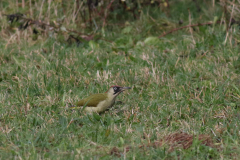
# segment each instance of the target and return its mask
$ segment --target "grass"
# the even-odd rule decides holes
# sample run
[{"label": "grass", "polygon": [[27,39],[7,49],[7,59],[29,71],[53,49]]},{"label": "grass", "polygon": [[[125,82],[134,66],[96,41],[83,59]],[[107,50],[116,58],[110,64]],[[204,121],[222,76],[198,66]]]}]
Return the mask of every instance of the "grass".
[{"label": "grass", "polygon": [[[3,19],[1,34],[3,38],[0,45],[0,90],[0,159],[129,159],[236,159],[240,158],[239,139],[240,135],[239,121],[240,111],[239,50],[238,43],[239,35],[238,26],[233,26],[226,44],[224,45],[226,35],[223,25],[195,27],[193,33],[186,29],[175,32],[160,39],[156,39],[163,31],[177,25],[176,20],[182,17],[187,26],[188,18],[187,6],[193,9],[192,23],[202,22],[212,20],[214,16],[222,17],[219,5],[203,12],[194,11],[194,7],[190,2],[181,1],[171,9],[172,17],[168,18],[158,10],[154,10],[152,14],[155,20],[150,19],[150,11],[146,10],[137,21],[130,22],[123,27],[113,26],[105,29],[105,38],[112,42],[100,40],[81,43],[80,46],[70,45],[60,42],[53,38],[40,37],[37,41],[33,41],[28,30],[9,33],[7,28],[9,24]],[[118,103],[109,111],[101,115],[85,115],[78,110],[70,110],[67,106],[93,93],[105,92],[108,87],[115,84],[134,88],[121,94],[118,98],[122,103]],[[151,144],[155,142],[161,142],[166,137],[175,133],[185,133],[196,136],[203,135],[209,136],[213,142],[212,146],[203,145],[200,140],[194,138],[192,144],[187,149],[166,142],[156,147]],[[2,6],[1,16],[7,6]],[[161,25],[167,21],[168,26]],[[177,141],[172,143],[182,143]]]}]

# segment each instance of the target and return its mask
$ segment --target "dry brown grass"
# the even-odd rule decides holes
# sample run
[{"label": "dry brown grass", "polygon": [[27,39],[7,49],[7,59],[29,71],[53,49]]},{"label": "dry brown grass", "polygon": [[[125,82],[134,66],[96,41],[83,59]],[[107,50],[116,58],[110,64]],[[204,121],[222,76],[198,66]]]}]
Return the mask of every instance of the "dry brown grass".
[{"label": "dry brown grass", "polygon": [[189,133],[177,132],[175,133],[169,134],[165,136],[161,139],[151,143],[147,145],[140,146],[140,148],[145,147],[152,147],[156,148],[168,146],[168,152],[171,152],[177,149],[189,149],[192,145],[194,140],[197,139],[201,142],[202,145],[208,146],[213,148],[217,148],[217,147],[214,143],[214,141],[210,136],[205,134],[201,134],[197,136],[188,134]]},{"label": "dry brown grass", "polygon": [[[154,142],[150,142],[149,144],[145,145],[146,144],[139,146],[140,149],[144,149],[144,151],[146,151],[151,148],[148,147],[152,147],[155,148],[168,147],[167,152],[172,152],[179,149],[183,149],[185,150],[190,148],[195,140],[196,140],[200,141],[201,145],[207,146],[212,148],[216,148],[219,149],[219,146],[214,143],[214,141],[211,136],[205,134],[195,135],[191,135],[187,133],[179,132],[175,132],[177,133],[172,133],[165,136],[161,139]],[[121,155],[124,155],[131,150],[132,150],[132,148],[128,146],[121,149],[115,146],[111,150],[110,148],[109,154],[114,156],[121,157]]]}]

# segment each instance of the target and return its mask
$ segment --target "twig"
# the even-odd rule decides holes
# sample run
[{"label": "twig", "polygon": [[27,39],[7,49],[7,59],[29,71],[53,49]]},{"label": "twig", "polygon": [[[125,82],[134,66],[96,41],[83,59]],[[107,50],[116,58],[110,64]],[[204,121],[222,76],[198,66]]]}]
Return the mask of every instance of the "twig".
[{"label": "twig", "polygon": [[[10,17],[8,16],[13,16],[15,18],[20,19],[20,18],[24,20],[25,20],[25,23],[26,21],[28,25],[26,26],[35,25],[36,25],[40,27],[44,26],[44,27],[48,26],[47,27],[51,28],[52,31],[53,29],[56,33],[60,32],[61,29],[60,26],[56,26],[42,22],[41,20],[36,20],[29,18],[25,18],[24,16],[15,14],[13,15],[2,14],[5,16]],[[70,36],[72,32],[73,33],[77,34],[80,37],[88,41],[93,39],[95,35],[94,34],[90,35],[87,35],[82,33],[75,30],[67,29],[66,27],[66,31]],[[15,19],[11,20],[14,21],[14,20]]]},{"label": "twig", "polygon": [[43,5],[45,1],[46,0],[43,0],[41,5],[40,10],[39,19],[41,19],[42,11]]},{"label": "twig", "polygon": [[171,33],[185,28],[197,26],[201,26],[213,24],[213,22],[206,22],[208,23],[197,24],[189,25],[178,28],[176,28],[168,32],[163,34],[158,37],[159,38],[166,36],[166,35]]},{"label": "twig", "polygon": [[[193,31],[191,27],[190,26],[189,29],[192,37],[193,43],[193,44],[197,44],[196,43],[193,36]],[[189,25],[191,26],[191,14],[189,9],[188,8],[189,16]]]},{"label": "twig", "polygon": [[111,6],[114,1],[115,0],[112,0],[108,5],[106,9],[106,12],[104,18],[103,26],[102,27],[104,28],[106,21],[106,19],[108,15],[107,11]]},{"label": "twig", "polygon": [[[229,29],[231,25],[233,14],[234,9],[235,5],[234,3],[233,5],[231,15],[229,22],[229,24],[226,24],[227,28],[227,32],[226,37],[224,43],[225,44],[226,44],[228,37],[229,33]],[[225,16],[226,16],[226,15],[225,14]]]},{"label": "twig", "polygon": [[[29,25],[36,24],[34,25],[42,26],[46,26],[54,28],[55,31],[58,31],[59,29],[59,27],[49,24],[45,23],[40,20],[34,20],[30,18],[25,18],[24,16],[18,15],[14,15],[14,17],[17,17],[29,22]],[[79,35],[83,35],[83,33],[73,30],[69,29],[65,29],[69,32],[72,32],[77,34]],[[8,16],[10,15],[4,14],[2,15],[6,16]]]}]

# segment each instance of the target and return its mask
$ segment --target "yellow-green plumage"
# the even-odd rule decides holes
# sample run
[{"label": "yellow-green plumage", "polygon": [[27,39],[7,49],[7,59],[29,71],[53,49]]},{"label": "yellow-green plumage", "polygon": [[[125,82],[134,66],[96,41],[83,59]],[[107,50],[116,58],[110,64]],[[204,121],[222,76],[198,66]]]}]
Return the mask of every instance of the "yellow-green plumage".
[{"label": "yellow-green plumage", "polygon": [[88,97],[79,101],[77,104],[77,106],[86,106],[84,105],[89,106],[96,107],[100,101],[102,101],[106,99],[107,98],[107,94],[105,93],[98,93],[100,94],[95,94],[91,95]]},{"label": "yellow-green plumage", "polygon": [[89,96],[89,97],[83,99],[78,102],[77,101],[77,106],[82,107],[84,107],[84,111],[88,113],[90,113],[94,112],[99,113],[103,112],[109,108],[110,108],[114,105],[116,97],[122,92],[126,89],[130,89],[130,87],[129,87],[111,86],[107,92],[105,93],[94,94]]}]

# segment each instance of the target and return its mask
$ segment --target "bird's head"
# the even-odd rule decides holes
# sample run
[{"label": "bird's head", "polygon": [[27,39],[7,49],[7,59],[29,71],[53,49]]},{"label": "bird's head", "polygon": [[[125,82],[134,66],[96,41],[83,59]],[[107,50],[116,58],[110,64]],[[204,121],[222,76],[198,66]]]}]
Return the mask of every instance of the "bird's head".
[{"label": "bird's head", "polygon": [[122,87],[115,85],[113,86],[111,86],[106,93],[110,94],[110,95],[115,97],[121,93],[122,92],[126,90],[127,89],[131,89],[131,87]]}]

